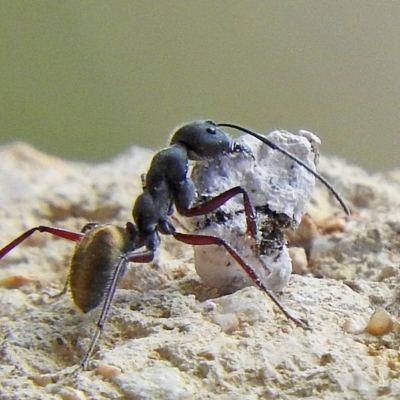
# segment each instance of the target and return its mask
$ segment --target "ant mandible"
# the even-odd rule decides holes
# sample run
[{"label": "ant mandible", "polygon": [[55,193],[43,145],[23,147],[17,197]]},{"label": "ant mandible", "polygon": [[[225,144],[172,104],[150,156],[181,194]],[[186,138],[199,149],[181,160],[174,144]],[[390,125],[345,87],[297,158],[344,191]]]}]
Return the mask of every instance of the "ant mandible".
[{"label": "ant mandible", "polygon": [[214,211],[236,195],[242,195],[248,235],[256,240],[257,236],[256,216],[247,192],[241,186],[236,186],[197,206],[190,207],[196,196],[196,189],[188,174],[189,160],[215,159],[219,157],[236,153],[243,153],[252,158],[251,150],[234,141],[221,127],[228,127],[237,129],[255,137],[270,147],[284,154],[306,169],[324,183],[337,199],[349,215],[349,210],[340,196],[325,179],[296,157],[263,136],[237,125],[231,124],[217,124],[211,121],[200,120],[185,124],[173,133],[168,147],[155,154],[148,172],[143,178],[143,191],[136,200],[132,211],[134,223],[127,222],[125,228],[106,224],[88,223],[79,233],[50,226],[38,226],[28,230],[0,250],[0,259],[37,231],[46,232],[58,237],[77,242],[71,261],[69,275],[61,296],[70,286],[73,302],[84,314],[98,307],[104,301],[101,313],[97,323],[97,328],[89,347],[81,363],[81,367],[85,369],[106,321],[117,286],[129,262],[148,263],[152,261],[160,240],[159,234],[171,235],[178,241],[192,245],[216,245],[224,247],[229,254],[243,269],[255,284],[270,297],[283,313],[287,317],[303,328],[308,328],[307,324],[289,314],[261,280],[253,268],[223,238],[207,235],[189,234],[177,232],[170,218],[175,208],[184,217],[200,216]]}]

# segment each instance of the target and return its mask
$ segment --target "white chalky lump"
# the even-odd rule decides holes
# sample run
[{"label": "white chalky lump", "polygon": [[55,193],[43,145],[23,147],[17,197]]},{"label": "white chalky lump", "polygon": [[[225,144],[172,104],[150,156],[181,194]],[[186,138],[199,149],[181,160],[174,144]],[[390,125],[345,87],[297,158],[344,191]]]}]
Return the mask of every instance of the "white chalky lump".
[{"label": "white chalky lump", "polygon": [[[225,239],[252,266],[269,289],[279,291],[288,283],[292,269],[291,261],[282,229],[283,225],[296,228],[306,210],[315,187],[315,177],[302,166],[278,151],[272,149],[257,139],[245,134],[237,141],[251,149],[255,159],[245,153],[224,156],[210,162],[200,162],[194,167],[192,178],[201,199],[213,197],[235,186],[242,186],[249,194],[253,207],[257,208],[257,219],[259,230],[265,224],[273,225],[276,236],[272,244],[266,244],[259,257],[256,253],[257,247],[252,238],[245,234],[246,224],[243,208],[243,196],[237,195],[219,208],[215,218],[209,216],[194,218],[198,234],[213,235]],[[206,284],[216,288],[222,293],[230,293],[253,284],[242,268],[233,260],[222,246],[195,246],[195,265],[197,273]],[[295,134],[283,130],[270,133],[267,138],[297,157],[315,170],[315,162],[318,158],[319,138],[310,132],[302,130]],[[266,216],[266,211],[259,208],[266,206],[273,214],[272,219]],[[223,221],[219,222],[223,212]],[[276,214],[280,215],[278,222]]]}]

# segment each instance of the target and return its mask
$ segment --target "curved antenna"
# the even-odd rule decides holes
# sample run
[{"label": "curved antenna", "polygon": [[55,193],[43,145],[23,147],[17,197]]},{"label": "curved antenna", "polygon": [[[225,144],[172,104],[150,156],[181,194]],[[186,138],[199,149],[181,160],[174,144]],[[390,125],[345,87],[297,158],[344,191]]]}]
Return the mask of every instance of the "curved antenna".
[{"label": "curved antenna", "polygon": [[328,181],[322,176],[315,171],[301,160],[283,148],[277,145],[268,139],[264,136],[258,133],[252,131],[248,129],[235,124],[225,123],[216,124],[220,127],[226,127],[235,129],[241,131],[250,135],[258,139],[271,148],[280,152],[303,167],[312,174],[327,187],[343,208],[347,215],[351,214],[350,210],[343,199],[340,195]]}]

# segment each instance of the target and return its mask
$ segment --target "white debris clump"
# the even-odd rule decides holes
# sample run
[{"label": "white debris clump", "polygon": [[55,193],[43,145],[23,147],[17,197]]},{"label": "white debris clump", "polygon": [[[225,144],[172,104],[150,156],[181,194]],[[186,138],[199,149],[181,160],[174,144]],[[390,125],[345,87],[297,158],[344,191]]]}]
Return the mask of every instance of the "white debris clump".
[{"label": "white debris clump", "polygon": [[[246,222],[242,195],[235,196],[213,213],[201,217],[193,218],[196,233],[221,237],[236,250],[255,270],[268,289],[279,291],[288,283],[292,269],[291,261],[286,244],[284,230],[288,228],[296,228],[306,210],[315,187],[315,177],[303,167],[280,152],[271,148],[257,139],[245,134],[236,141],[252,150],[253,158],[245,152],[223,156],[216,160],[196,163],[191,175],[198,193],[198,203],[202,202],[236,186],[242,186],[247,192],[256,211],[258,233],[257,242],[246,234]],[[196,271],[206,284],[216,288],[223,294],[230,293],[247,286],[254,284],[242,268],[233,260],[222,246],[194,246]],[[265,136],[271,141],[294,155],[314,170],[318,157],[319,138],[310,132],[301,130],[297,135],[286,131],[275,131]]]}]

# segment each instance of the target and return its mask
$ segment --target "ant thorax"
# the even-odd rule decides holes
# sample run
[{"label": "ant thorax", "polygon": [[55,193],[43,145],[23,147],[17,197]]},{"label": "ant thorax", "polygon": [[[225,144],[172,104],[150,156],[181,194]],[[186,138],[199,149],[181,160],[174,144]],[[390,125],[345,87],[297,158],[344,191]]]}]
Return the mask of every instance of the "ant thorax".
[{"label": "ant thorax", "polygon": [[[283,154],[270,148],[255,138],[245,135],[237,139],[237,142],[249,148],[253,154],[254,158],[244,152],[222,156],[215,160],[197,163],[192,172],[191,177],[197,190],[196,204],[211,198],[224,191],[236,186],[242,186],[247,192],[256,211],[258,233],[257,242],[246,233],[246,223],[242,198],[235,196],[213,213],[191,219],[197,234],[212,235],[220,237],[232,245],[255,270],[259,277],[270,290],[279,291],[288,283],[292,269],[291,261],[288,251],[285,230],[296,228],[306,210],[315,187],[315,177],[303,167]],[[196,272],[205,283],[218,289],[221,294],[230,293],[254,283],[237,263],[219,246],[194,246]],[[275,131],[265,136],[270,140],[299,158],[314,170],[318,157],[319,138],[307,131],[299,131],[298,135],[286,131]]]}]

